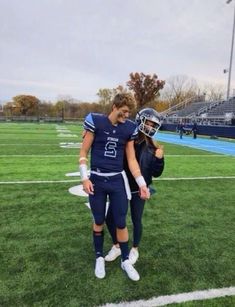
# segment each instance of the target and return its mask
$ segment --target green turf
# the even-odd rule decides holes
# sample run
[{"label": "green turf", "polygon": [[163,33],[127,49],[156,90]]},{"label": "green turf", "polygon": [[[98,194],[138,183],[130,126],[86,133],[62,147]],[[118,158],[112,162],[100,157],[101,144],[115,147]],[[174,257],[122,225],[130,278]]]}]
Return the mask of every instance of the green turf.
[{"label": "green turf", "polygon": [[[235,179],[181,180],[173,181],[155,180],[154,185],[158,192],[146,204],[143,220],[144,228],[140,249],[140,258],[136,265],[141,277],[140,281],[136,283],[128,280],[120,267],[119,259],[106,265],[107,277],[103,280],[97,280],[93,273],[94,260],[91,231],[92,218],[89,210],[85,205],[86,198],[77,197],[68,193],[68,189],[79,182],[79,178],[66,177],[65,173],[77,171],[77,149],[64,149],[59,146],[60,142],[80,142],[82,127],[75,124],[66,126],[77,138],[58,138],[55,124],[0,124],[0,225],[0,306],[97,306],[101,304],[152,298],[159,296],[208,289],[235,286],[234,258],[235,252],[235,213],[234,206],[235,192],[234,185]],[[223,176],[235,176],[235,162],[232,156],[215,156],[208,152],[164,143],[166,155],[166,167],[162,179],[171,178]],[[234,306],[234,296],[196,302],[190,302],[171,306]],[[78,182],[60,182],[48,183],[2,184],[8,181],[32,181],[43,180],[60,181],[73,179]],[[105,251],[109,250],[111,242],[106,230],[105,243]],[[130,216],[127,223],[131,231]]]}]

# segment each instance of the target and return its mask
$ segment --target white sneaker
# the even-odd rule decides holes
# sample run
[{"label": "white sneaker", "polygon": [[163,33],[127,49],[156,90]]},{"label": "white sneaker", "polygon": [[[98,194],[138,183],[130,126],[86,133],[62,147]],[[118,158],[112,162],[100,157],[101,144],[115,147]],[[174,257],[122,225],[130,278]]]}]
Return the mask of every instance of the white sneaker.
[{"label": "white sneaker", "polygon": [[139,274],[138,273],[131,263],[129,259],[126,260],[121,262],[121,267],[127,274],[130,279],[134,281],[138,281],[140,278]]},{"label": "white sneaker", "polygon": [[119,256],[121,255],[121,251],[120,247],[116,247],[114,244],[111,249],[105,257],[105,261],[109,261],[107,262],[113,261]]},{"label": "white sneaker", "polygon": [[129,253],[129,259],[132,265],[135,264],[139,257],[139,253],[137,249],[135,248],[131,248],[130,252]]},{"label": "white sneaker", "polygon": [[95,276],[100,279],[104,278],[105,276],[105,262],[103,257],[99,257],[96,259],[95,270]]}]

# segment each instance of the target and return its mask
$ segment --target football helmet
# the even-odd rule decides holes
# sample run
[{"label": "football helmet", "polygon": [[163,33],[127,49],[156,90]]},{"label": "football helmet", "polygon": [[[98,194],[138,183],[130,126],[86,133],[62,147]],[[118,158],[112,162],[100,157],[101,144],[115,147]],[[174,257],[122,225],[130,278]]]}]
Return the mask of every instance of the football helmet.
[{"label": "football helmet", "polygon": [[[135,120],[137,124],[138,128],[138,130],[142,132],[144,134],[149,137],[153,137],[157,132],[161,125],[160,118],[160,114],[159,116],[158,112],[151,108],[146,108],[137,112]],[[145,122],[150,121],[154,124],[152,125],[150,125]]]}]

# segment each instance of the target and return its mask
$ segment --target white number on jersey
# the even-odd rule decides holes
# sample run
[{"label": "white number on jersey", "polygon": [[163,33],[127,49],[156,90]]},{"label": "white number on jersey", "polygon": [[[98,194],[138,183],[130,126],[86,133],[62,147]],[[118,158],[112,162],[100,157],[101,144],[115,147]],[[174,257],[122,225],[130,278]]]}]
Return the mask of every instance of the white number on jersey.
[{"label": "white number on jersey", "polygon": [[104,156],[108,157],[112,157],[115,158],[117,154],[116,147],[117,147],[117,143],[113,141],[108,141],[105,146],[105,149]]}]

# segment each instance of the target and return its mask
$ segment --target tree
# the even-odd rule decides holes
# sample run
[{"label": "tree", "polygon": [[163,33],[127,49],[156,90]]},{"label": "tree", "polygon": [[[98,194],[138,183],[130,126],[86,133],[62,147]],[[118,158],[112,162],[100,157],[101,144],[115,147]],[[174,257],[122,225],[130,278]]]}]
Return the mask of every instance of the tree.
[{"label": "tree", "polygon": [[65,116],[66,118],[69,109],[70,103],[71,103],[75,100],[69,95],[59,95],[56,102],[54,107],[55,107],[56,112],[57,116],[61,116],[64,121]]},{"label": "tree", "polygon": [[148,103],[150,103],[155,100],[159,95],[159,91],[164,88],[165,82],[166,81],[160,80],[159,80],[157,75],[156,74],[150,75],[145,75],[143,72],[139,73],[135,72],[137,73],[131,73],[130,75],[130,79],[127,83],[128,88],[132,91],[134,92],[134,96],[136,100],[137,105],[137,109],[142,107]]},{"label": "tree", "polygon": [[39,117],[55,117],[57,116],[57,112],[56,112],[54,104],[51,103],[53,102],[47,101],[41,101],[39,104],[39,111],[38,113]]},{"label": "tree", "polygon": [[199,89],[196,81],[192,78],[190,78],[185,75],[175,75],[177,76],[172,76],[166,81],[166,85],[163,92],[163,98],[167,101],[168,101],[170,106],[176,105],[177,104],[187,99],[193,98],[194,97],[198,95]]},{"label": "tree", "polygon": [[226,90],[224,86],[220,84],[215,84],[205,83],[203,89],[203,91],[206,95],[207,100],[210,101],[217,101],[222,100],[225,96]]},{"label": "tree", "polygon": [[3,109],[3,113],[7,116],[11,116],[15,114],[13,113],[15,108],[13,105],[14,105],[13,102],[8,102],[4,104]]},{"label": "tree", "polygon": [[112,100],[113,96],[114,92],[113,94],[113,89],[103,88],[104,89],[99,89],[98,93],[97,94],[98,98],[99,96],[99,104],[103,107],[104,107],[109,104]]},{"label": "tree", "polygon": [[18,110],[20,115],[37,115],[38,113],[38,108],[40,100],[34,96],[28,95],[20,95],[13,97],[13,104],[16,110]]},{"label": "tree", "polygon": [[128,92],[128,89],[125,88],[121,85],[120,85],[116,87],[118,88],[109,89],[107,88],[99,89],[97,96],[99,96],[99,100],[98,104],[102,107],[98,109],[101,110],[99,111],[107,114],[111,111],[111,107],[112,101],[115,95],[119,93]]}]

